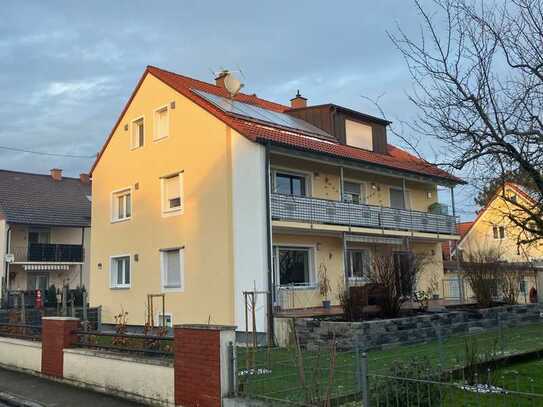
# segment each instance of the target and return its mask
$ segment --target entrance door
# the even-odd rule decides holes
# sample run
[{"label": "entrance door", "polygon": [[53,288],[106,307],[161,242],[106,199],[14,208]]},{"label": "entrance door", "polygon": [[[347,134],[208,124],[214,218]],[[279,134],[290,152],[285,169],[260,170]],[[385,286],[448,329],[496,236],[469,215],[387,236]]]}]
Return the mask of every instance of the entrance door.
[{"label": "entrance door", "polygon": [[415,287],[415,283],[412,270],[410,269],[414,266],[412,264],[413,258],[413,254],[409,252],[393,252],[394,260],[395,273],[399,281],[400,290],[403,296],[407,296],[411,295]]}]

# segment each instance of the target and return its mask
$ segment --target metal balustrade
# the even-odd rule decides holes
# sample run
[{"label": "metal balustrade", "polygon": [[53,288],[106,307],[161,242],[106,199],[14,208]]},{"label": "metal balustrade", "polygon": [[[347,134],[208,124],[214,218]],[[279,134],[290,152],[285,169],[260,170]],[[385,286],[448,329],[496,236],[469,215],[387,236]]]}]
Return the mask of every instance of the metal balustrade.
[{"label": "metal balustrade", "polygon": [[417,211],[335,201],[317,198],[271,193],[271,211],[273,220],[293,221],[348,226],[411,231],[446,234],[456,234],[456,222],[454,216],[436,214]]},{"label": "metal balustrade", "polygon": [[17,262],[84,262],[84,251],[82,245],[68,244],[56,244],[34,243],[29,243],[28,246],[22,247],[17,247],[11,248]]}]

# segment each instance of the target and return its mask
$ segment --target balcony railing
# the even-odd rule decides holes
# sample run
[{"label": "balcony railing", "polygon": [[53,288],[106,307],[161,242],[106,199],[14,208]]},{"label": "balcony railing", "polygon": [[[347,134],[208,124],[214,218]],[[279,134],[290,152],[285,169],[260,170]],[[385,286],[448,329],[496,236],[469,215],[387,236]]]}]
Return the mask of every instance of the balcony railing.
[{"label": "balcony railing", "polygon": [[16,247],[12,250],[15,257],[15,261],[22,262],[72,262],[79,263],[84,261],[83,245],[63,244],[30,243],[27,247]]},{"label": "balcony railing", "polygon": [[435,214],[417,211],[335,201],[323,199],[271,193],[271,213],[274,220],[294,221],[324,224],[396,230],[401,230],[445,234],[456,234],[456,222],[453,216]]}]

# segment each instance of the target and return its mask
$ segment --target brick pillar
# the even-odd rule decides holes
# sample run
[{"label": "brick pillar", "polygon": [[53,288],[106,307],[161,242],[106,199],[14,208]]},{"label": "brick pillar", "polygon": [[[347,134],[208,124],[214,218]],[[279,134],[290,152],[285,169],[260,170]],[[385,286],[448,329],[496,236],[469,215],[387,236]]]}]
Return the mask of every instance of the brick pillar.
[{"label": "brick pillar", "polygon": [[63,349],[71,346],[76,341],[77,337],[72,332],[79,328],[79,319],[67,317],[42,317],[42,365],[41,370],[43,374],[61,378],[63,377]]},{"label": "brick pillar", "polygon": [[222,397],[228,392],[229,364],[228,344],[235,342],[235,327],[229,326],[205,325],[179,325],[174,328],[175,336],[174,387],[175,397],[175,404],[187,407],[197,406],[202,407],[221,407]]}]

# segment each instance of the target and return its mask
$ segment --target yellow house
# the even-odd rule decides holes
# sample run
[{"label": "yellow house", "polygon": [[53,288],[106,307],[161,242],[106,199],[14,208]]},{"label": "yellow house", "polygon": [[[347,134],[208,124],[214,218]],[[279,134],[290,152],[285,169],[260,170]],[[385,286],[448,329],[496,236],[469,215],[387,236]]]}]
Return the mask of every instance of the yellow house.
[{"label": "yellow house", "polygon": [[[255,292],[254,322],[259,332],[271,332],[274,314],[322,306],[323,299],[318,292],[321,279],[325,272],[332,288],[328,299],[337,306],[339,292],[349,285],[365,282],[372,255],[388,248],[399,259],[410,250],[432,256],[419,286],[426,288],[443,275],[440,243],[457,238],[455,217],[444,213],[444,206],[437,203],[437,185],[453,188],[461,180],[387,143],[387,121],[333,104],[310,106],[299,93],[288,107],[244,93],[230,94],[234,77],[223,71],[213,85],[154,67],[148,67],[122,112],[93,167],[91,304],[103,306],[103,322],[111,322],[121,310],[127,311],[129,324],[144,324],[148,319],[148,294],[164,294],[168,323],[207,323],[232,324],[244,330],[247,310],[244,292]],[[159,321],[161,312],[157,301],[153,318]],[[248,310],[251,327],[253,312]]]},{"label": "yellow house", "polygon": [[[531,203],[531,197],[518,185],[511,183],[507,183],[498,190],[486,206],[479,212],[477,217],[474,221],[467,224],[465,230],[462,230],[464,225],[460,225],[461,238],[452,252],[452,259],[459,253],[464,259],[468,259],[470,255],[495,249],[500,255],[500,259],[515,267],[521,274],[519,302],[525,302],[529,300],[529,290],[533,287],[537,289],[538,284],[535,272],[543,259],[543,242],[536,242],[532,244],[518,244],[519,237],[522,239],[525,232],[511,221],[508,216],[516,211],[514,201],[524,205]],[[457,298],[461,297],[459,278],[455,269],[453,260],[450,273],[446,272],[443,297]],[[469,287],[465,287],[463,296],[468,299],[471,295]]]}]

